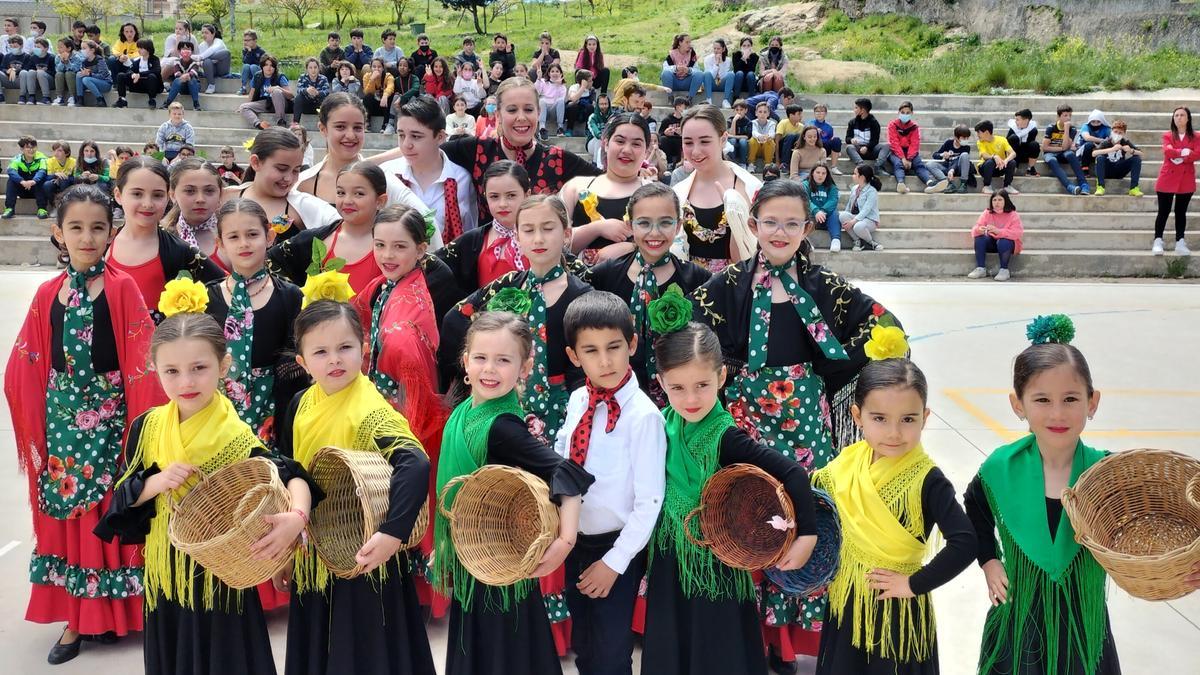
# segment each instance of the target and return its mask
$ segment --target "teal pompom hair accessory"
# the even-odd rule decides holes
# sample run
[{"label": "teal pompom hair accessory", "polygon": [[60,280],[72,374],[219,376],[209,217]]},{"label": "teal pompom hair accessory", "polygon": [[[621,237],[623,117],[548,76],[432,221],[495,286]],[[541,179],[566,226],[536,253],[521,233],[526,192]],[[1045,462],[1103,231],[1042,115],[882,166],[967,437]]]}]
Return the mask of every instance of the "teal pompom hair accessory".
[{"label": "teal pompom hair accessory", "polygon": [[1026,326],[1026,335],[1033,345],[1051,343],[1068,344],[1075,338],[1075,328],[1071,319],[1066,314],[1054,314],[1046,316],[1038,316]]}]

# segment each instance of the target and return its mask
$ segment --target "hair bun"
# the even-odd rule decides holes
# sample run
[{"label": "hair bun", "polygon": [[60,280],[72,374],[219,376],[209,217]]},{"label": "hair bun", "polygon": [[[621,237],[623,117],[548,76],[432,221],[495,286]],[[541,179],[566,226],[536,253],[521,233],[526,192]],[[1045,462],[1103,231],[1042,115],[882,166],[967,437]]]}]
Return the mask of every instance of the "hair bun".
[{"label": "hair bun", "polygon": [[1068,344],[1075,338],[1075,328],[1072,320],[1066,314],[1054,314],[1045,316],[1039,315],[1026,326],[1026,335],[1033,345],[1051,343]]}]

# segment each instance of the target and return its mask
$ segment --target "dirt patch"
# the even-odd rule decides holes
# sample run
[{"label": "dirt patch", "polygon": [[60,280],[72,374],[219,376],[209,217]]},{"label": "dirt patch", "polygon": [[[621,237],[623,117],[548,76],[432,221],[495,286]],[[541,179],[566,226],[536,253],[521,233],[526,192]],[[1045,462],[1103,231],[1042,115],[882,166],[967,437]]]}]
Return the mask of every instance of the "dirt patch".
[{"label": "dirt patch", "polygon": [[877,65],[865,62],[832,60],[821,58],[814,58],[801,61],[790,61],[789,66],[789,74],[803,86],[810,87],[829,81],[842,82],[868,76],[890,76],[889,72]]}]

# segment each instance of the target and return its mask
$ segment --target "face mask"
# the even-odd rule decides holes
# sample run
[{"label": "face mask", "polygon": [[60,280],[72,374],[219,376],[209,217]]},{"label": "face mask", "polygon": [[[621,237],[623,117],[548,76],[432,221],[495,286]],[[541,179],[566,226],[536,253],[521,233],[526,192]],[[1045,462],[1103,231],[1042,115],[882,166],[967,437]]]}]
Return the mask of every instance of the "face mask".
[{"label": "face mask", "polygon": [[903,123],[907,123],[911,121],[912,116],[909,114],[899,114],[898,119]]},{"label": "face mask", "polygon": [[485,108],[488,113],[495,113],[496,109],[496,105],[494,104],[487,104],[486,103]]},{"label": "face mask", "polygon": [[185,50],[180,50],[180,54],[183,59],[190,59],[192,52],[191,50]]},{"label": "face mask", "polygon": [[1122,134],[1116,133],[1112,133],[1110,138],[1114,144],[1119,143],[1123,138]]},{"label": "face mask", "polygon": [[36,47],[34,50],[34,54],[38,57],[42,57],[46,54],[45,49],[44,49],[40,47]]},{"label": "face mask", "polygon": [[83,160],[86,163],[91,164],[96,162],[97,158],[93,157],[84,157]]}]

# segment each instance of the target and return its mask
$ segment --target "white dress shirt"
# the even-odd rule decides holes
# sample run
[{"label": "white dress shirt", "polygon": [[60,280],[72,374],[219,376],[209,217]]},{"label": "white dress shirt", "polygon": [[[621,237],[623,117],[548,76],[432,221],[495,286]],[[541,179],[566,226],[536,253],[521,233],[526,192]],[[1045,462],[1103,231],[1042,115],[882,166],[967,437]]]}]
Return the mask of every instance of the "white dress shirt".
[{"label": "white dress shirt", "polygon": [[[596,478],[583,499],[579,519],[579,532],[589,535],[599,535],[621,530],[612,548],[601,558],[608,567],[620,574],[625,572],[630,562],[648,543],[661,509],[665,485],[665,459],[667,446],[664,418],[652,401],[639,387],[636,376],[632,377],[615,395],[621,415],[613,431],[606,433],[608,406],[602,405],[596,410],[584,469]],[[555,451],[562,456],[569,458],[571,437],[588,406],[589,397],[586,386],[573,391],[568,404],[565,421],[556,439]]]},{"label": "white dress shirt", "polygon": [[456,180],[456,190],[463,231],[465,232],[476,228],[478,224],[478,211],[476,193],[471,176],[466,170],[449,160],[444,151],[439,150],[442,162],[442,173],[427,187],[423,187],[417,181],[407,158],[400,157],[385,162],[380,166],[390,179],[399,178],[407,182],[417,197],[436,212],[436,222],[439,233],[445,233],[445,198],[444,181],[449,178]]}]

